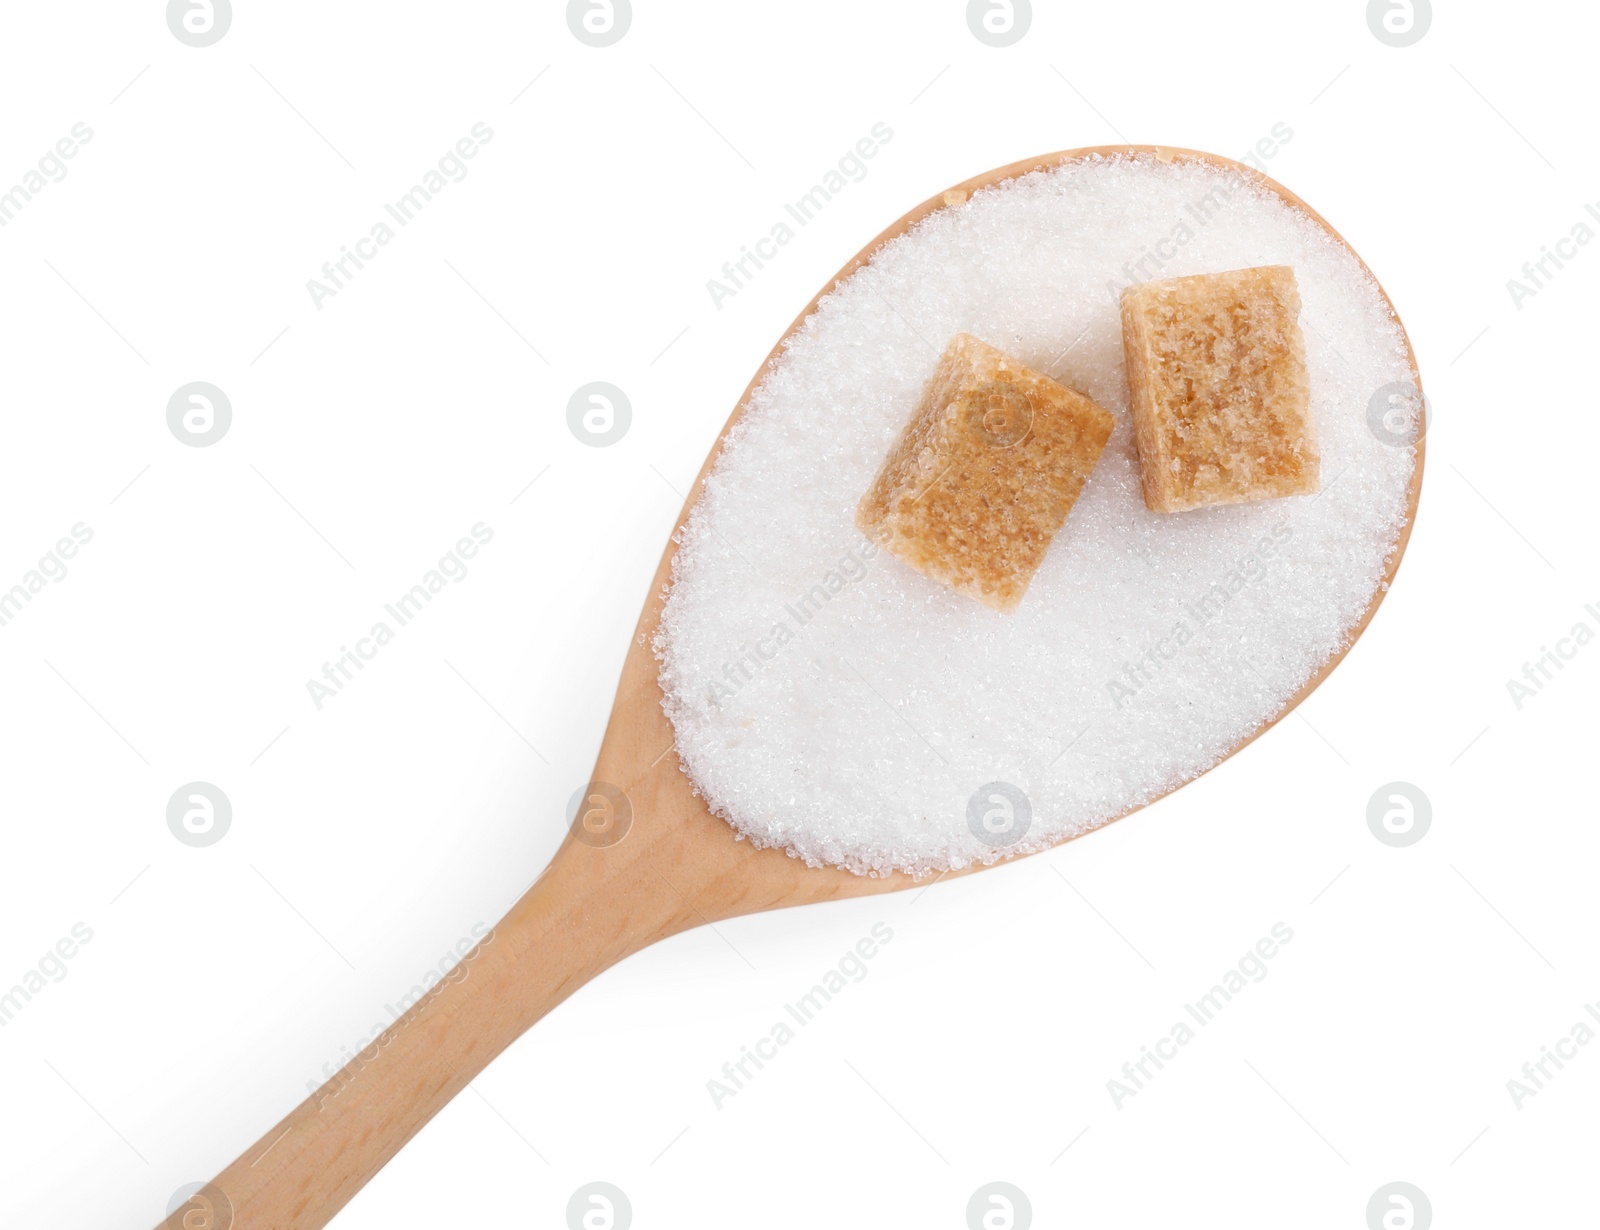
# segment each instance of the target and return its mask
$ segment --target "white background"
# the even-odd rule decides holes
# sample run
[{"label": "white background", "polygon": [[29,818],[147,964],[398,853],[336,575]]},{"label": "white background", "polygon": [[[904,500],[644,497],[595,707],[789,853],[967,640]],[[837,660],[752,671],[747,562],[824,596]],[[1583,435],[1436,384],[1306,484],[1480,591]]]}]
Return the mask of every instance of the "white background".
[{"label": "white background", "polygon": [[[291,1107],[451,944],[504,912],[556,848],[568,794],[588,777],[629,636],[680,499],[741,389],[802,304],[869,238],[917,202],[983,170],[1051,150],[1132,140],[1242,154],[1281,121],[1294,131],[1269,170],[1323,212],[1375,269],[1409,327],[1435,411],[1421,511],[1399,580],[1363,641],[1295,717],[1177,796],[1064,849],[926,891],[751,917],[674,938],[608,972],[555,1011],[449,1106],[335,1221],[340,1230],[455,1224],[557,1227],[577,1186],[603,1178],[629,1193],[637,1227],[964,1225],[968,1196],[998,1178],[1027,1192],[1038,1224],[1363,1227],[1369,1196],[1394,1179],[1420,1186],[1440,1227],[1566,1224],[1592,1204],[1600,1046],[1588,1046],[1518,1110],[1505,1084],[1598,1001],[1593,770],[1600,646],[1589,646],[1519,712],[1505,684],[1600,602],[1593,538],[1597,244],[1516,309],[1505,285],[1600,200],[1590,57],[1600,23],[1590,6],[1448,3],[1414,47],[1382,45],[1358,3],[1038,4],[1027,36],[1003,51],[975,39],[959,2],[637,3],[628,35],[605,50],[580,44],[556,3],[431,6],[240,1],[227,37],[203,50],[182,45],[147,2],[8,6],[0,46],[0,192],[81,121],[94,139],[0,231],[0,590],[18,582],[79,521],[94,538],[0,633],[1,992],[81,921],[94,937],[0,1032],[0,1226],[149,1230],[179,1185],[211,1176]],[[304,686],[479,520],[495,537],[447,591],[319,712]],[[705,1086],[877,921],[895,932],[869,971],[720,1110]],[[894,140],[746,289],[716,310],[704,285],[880,120]],[[1105,1084],[1280,920],[1295,938],[1210,1027],[1119,1110]],[[305,285],[480,120],[494,131],[469,170],[319,311]],[[620,444],[587,448],[566,427],[568,395],[595,379],[626,390],[635,419]],[[168,796],[194,779],[226,791],[234,822],[218,845],[189,849],[166,828]],[[1367,830],[1367,799],[1393,779],[1424,789],[1435,815],[1421,843],[1390,849]],[[167,430],[167,398],[196,379],[225,389],[235,417],[220,443],[191,449]]]}]

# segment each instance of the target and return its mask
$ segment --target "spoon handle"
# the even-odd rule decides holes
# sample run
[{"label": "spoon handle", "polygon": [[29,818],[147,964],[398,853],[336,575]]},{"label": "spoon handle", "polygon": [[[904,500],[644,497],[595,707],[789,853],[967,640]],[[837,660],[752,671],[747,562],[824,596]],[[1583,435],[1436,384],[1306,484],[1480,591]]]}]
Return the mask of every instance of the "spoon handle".
[{"label": "spoon handle", "polygon": [[591,856],[598,852],[568,840],[545,873],[452,972],[316,1092],[299,1105],[162,1224],[161,1230],[308,1230],[323,1227],[396,1152],[515,1039],[578,988],[608,966],[672,930],[669,903],[627,894],[626,908],[619,909]]},{"label": "spoon handle", "polygon": [[435,985],[427,995],[162,1224],[159,1230],[319,1230],[445,1105],[519,1036],[588,980],[647,945],[692,927],[762,910],[891,890],[908,885],[906,877],[859,878],[836,868],[813,869],[775,848],[756,850],[708,812],[671,755],[674,745],[643,634],[656,617],[658,599],[647,604],[637,640],[625,663],[617,698],[581,814],[547,870],[457,968],[463,972]]}]

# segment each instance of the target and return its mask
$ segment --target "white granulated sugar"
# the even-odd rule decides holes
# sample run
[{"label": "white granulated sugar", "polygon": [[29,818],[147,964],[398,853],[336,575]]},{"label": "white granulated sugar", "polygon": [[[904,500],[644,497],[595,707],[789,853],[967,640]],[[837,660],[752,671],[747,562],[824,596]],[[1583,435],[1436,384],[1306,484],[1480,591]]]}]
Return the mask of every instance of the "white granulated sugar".
[{"label": "white granulated sugar", "polygon": [[[683,530],[656,649],[681,763],[713,811],[754,843],[861,873],[931,873],[1039,850],[1147,803],[1210,768],[1270,719],[1343,646],[1377,590],[1404,524],[1415,450],[1380,441],[1368,424],[1368,401],[1383,384],[1413,379],[1402,333],[1374,283],[1347,248],[1264,186],[1202,162],[1121,156],[1083,160],[1013,179],[933,215],[883,248],[820,302],[747,402]],[[912,410],[946,340],[966,330],[1088,395],[1118,419],[1110,444],[1016,613],[1006,616],[956,594],[871,545],[854,524],[854,509]],[[1298,277],[1321,456],[1322,494],[1164,515],[1145,510],[1131,433],[1117,294],[1126,282],[1273,264],[1292,265]],[[968,799],[991,782],[1007,782],[1027,796],[1032,818],[1020,840],[980,839],[968,822]],[[1123,272],[1151,252],[1145,271]]]}]

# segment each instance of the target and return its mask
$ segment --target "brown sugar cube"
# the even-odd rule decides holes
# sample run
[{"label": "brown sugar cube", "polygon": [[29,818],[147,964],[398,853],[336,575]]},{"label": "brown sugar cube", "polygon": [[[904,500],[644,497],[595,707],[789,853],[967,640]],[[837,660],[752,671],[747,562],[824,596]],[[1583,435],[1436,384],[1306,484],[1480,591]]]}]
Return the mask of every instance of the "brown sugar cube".
[{"label": "brown sugar cube", "polygon": [[1300,296],[1292,268],[1271,266],[1147,283],[1126,288],[1121,299],[1124,347],[1144,496],[1148,509],[1167,513],[1214,505],[1318,492],[1319,454],[1310,404],[1304,341],[1299,324]]},{"label": "brown sugar cube", "polygon": [[951,338],[916,408],[857,508],[856,523],[870,538],[926,576],[1005,613],[1015,609],[1098,460],[1113,427],[1113,417],[1090,400],[964,332]]}]

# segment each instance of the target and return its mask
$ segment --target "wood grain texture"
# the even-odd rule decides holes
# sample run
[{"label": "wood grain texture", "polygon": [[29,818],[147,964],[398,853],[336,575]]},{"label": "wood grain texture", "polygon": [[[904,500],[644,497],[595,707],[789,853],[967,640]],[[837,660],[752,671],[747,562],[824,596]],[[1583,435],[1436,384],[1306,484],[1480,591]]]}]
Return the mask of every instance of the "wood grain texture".
[{"label": "wood grain texture", "polygon": [[[650,644],[659,619],[674,549],[668,542],[626,660],[592,780],[620,787],[631,806],[631,825],[621,841],[600,847],[568,835],[546,872],[464,962],[465,976],[439,985],[323,1087],[262,1136],[204,1190],[210,1214],[197,1202],[161,1223],[172,1230],[311,1230],[323,1226],[430,1118],[530,1026],[596,974],[653,942],[703,923],[768,909],[892,891],[916,883],[904,874],[868,879],[834,868],[812,869],[778,849],[755,850],[708,810],[677,763]],[[732,423],[788,338],[835,283],[861,267],[879,247],[930,214],[1003,180],[1078,158],[1140,151],[1171,159],[1198,159],[1233,170],[1276,192],[1343,241],[1324,220],[1290,192],[1238,162],[1198,152],[1148,146],[1113,146],[1057,153],[1005,166],[968,180],[914,208],[864,247],[800,314],[749,383],[696,481],[677,523],[681,527]],[[1420,441],[1405,526],[1383,582],[1351,634],[1351,644],[1367,628],[1397,570],[1415,520],[1423,469]],[[1345,650],[1326,663],[1272,721],[1231,750],[1235,753],[1292,710],[1342,660]]]}]

